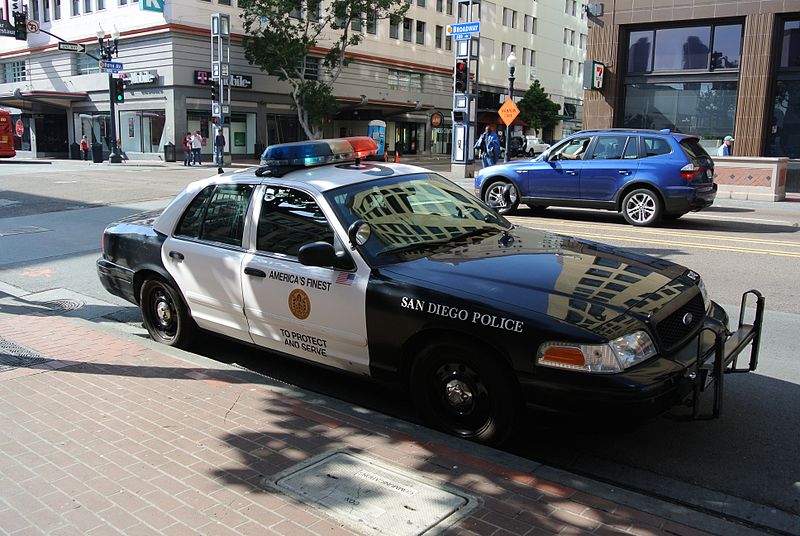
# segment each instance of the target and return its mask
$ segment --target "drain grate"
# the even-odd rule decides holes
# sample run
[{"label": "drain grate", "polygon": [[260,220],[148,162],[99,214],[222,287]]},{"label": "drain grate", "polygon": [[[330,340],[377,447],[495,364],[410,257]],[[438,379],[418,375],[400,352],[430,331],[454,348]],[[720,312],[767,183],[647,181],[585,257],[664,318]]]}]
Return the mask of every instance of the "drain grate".
[{"label": "drain grate", "polygon": [[0,373],[18,368],[27,367],[51,361],[52,359],[0,337]]},{"label": "drain grate", "polygon": [[416,474],[382,464],[373,459],[340,450],[326,453],[288,469],[265,483],[323,510],[343,524],[361,533],[397,536],[410,536],[440,532],[466,515],[480,503],[478,498],[440,483],[427,480]]},{"label": "drain grate", "polygon": [[84,301],[72,299],[58,299],[38,303],[43,307],[55,312],[72,311],[79,309],[85,305]]}]

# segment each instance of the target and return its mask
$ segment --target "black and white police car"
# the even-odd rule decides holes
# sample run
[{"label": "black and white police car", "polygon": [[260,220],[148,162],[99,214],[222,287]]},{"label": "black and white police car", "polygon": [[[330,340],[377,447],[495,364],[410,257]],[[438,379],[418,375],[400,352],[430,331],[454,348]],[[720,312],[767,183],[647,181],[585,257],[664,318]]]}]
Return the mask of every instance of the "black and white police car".
[{"label": "black and white police car", "polygon": [[[656,415],[688,400],[697,415],[701,391],[714,390],[714,416],[721,410],[723,374],[755,369],[765,299],[755,290],[742,296],[742,311],[754,319],[730,332],[726,312],[709,298],[697,273],[671,262],[549,232],[514,226],[467,191],[430,171],[414,166],[363,161],[377,149],[368,136],[284,144],[267,147],[260,168],[216,176],[189,184],[161,213],[139,214],[106,227],[101,258],[97,262],[98,276],[107,290],[140,306],[148,333],[158,342],[181,347],[190,343],[197,327],[322,365],[406,386],[427,422],[445,432],[487,443],[500,443],[512,432],[525,404],[568,412],[594,412],[606,407],[630,415]],[[737,367],[737,356],[750,345],[749,363]]]}]

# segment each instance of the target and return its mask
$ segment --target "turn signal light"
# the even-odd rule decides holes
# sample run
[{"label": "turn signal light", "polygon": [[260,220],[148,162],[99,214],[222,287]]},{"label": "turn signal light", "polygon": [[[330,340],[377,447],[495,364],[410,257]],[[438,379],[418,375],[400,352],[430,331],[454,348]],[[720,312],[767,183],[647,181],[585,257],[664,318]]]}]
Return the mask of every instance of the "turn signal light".
[{"label": "turn signal light", "polygon": [[556,366],[575,367],[584,367],[586,363],[583,352],[577,348],[558,346],[552,346],[544,350],[539,360],[540,363],[546,362]]},{"label": "turn signal light", "polygon": [[700,166],[696,166],[692,163],[690,163],[681,168],[680,173],[681,177],[685,179],[690,181],[695,179],[699,177],[701,170]]}]

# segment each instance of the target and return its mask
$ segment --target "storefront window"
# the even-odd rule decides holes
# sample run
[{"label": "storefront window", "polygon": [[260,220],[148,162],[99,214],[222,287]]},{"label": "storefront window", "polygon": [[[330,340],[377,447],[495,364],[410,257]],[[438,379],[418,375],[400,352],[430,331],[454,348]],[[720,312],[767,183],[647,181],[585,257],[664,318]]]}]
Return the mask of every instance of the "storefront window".
[{"label": "storefront window", "polygon": [[623,127],[632,128],[663,129],[667,128],[673,131],[696,134],[704,138],[720,139],[734,131],[738,83],[732,82],[715,82],[630,84],[626,86]]},{"label": "storefront window", "polygon": [[125,152],[162,153],[165,142],[164,135],[165,131],[164,127],[166,118],[164,110],[137,110],[135,111],[120,111],[119,116],[120,126],[119,124],[121,149]]},{"label": "storefront window", "polygon": [[781,58],[780,67],[785,68],[800,67],[800,21],[786,21],[783,26],[781,49]]},{"label": "storefront window", "polygon": [[83,113],[76,113],[73,115],[74,121],[74,139],[79,140],[83,135],[87,135],[91,144],[98,143],[102,143],[104,152],[110,151],[110,116],[108,112],[85,112]]},{"label": "storefront window", "polygon": [[673,71],[687,69],[707,69],[709,64],[710,40],[710,27],[680,28],[668,28],[655,30],[655,52],[653,64],[653,71]]},{"label": "storefront window", "polygon": [[663,28],[633,31],[628,36],[627,74],[651,73],[692,70],[738,69],[740,61],[742,40],[742,24],[735,23],[710,26]]},{"label": "storefront window", "polygon": [[732,25],[719,25],[714,28],[714,49],[712,55],[712,68],[717,69],[723,69],[738,68],[740,63],[741,48],[742,40],[742,24],[734,24]]}]

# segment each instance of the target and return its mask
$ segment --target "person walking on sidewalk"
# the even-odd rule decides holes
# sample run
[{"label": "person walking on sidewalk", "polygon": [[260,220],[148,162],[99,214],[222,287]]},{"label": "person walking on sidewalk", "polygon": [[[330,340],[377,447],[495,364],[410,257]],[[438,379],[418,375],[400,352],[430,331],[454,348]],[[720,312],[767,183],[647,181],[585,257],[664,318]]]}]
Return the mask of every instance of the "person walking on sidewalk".
[{"label": "person walking on sidewalk", "polygon": [[198,165],[202,165],[201,156],[202,143],[203,137],[198,129],[192,136],[191,141],[192,150],[193,154],[193,163]]},{"label": "person walking on sidewalk", "polygon": [[722,144],[717,150],[717,156],[732,156],[732,143],[734,139],[731,135],[725,136]]},{"label": "person walking on sidewalk", "polygon": [[89,144],[87,135],[83,135],[80,141],[80,149],[83,160],[89,160]]},{"label": "person walking on sidewalk", "polygon": [[224,160],[224,150],[226,143],[226,141],[221,128],[217,128],[214,144],[214,149],[215,161],[217,164],[219,169],[219,173],[223,172],[222,168]]},{"label": "person walking on sidewalk", "polygon": [[484,168],[491,166],[496,165],[500,152],[500,143],[497,134],[492,130],[491,126],[487,125],[483,134],[478,139],[475,144],[475,148],[479,149],[482,162]]},{"label": "person walking on sidewalk", "polygon": [[184,161],[184,166],[191,166],[193,161],[192,142],[192,134],[187,131],[183,139]]}]

